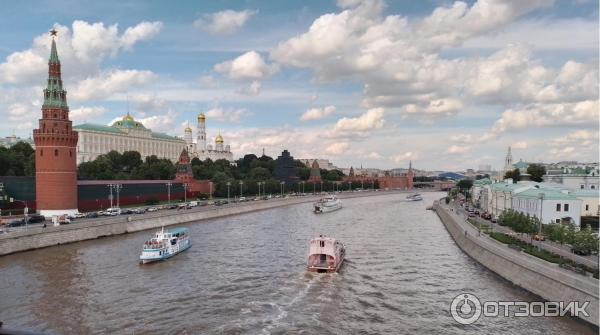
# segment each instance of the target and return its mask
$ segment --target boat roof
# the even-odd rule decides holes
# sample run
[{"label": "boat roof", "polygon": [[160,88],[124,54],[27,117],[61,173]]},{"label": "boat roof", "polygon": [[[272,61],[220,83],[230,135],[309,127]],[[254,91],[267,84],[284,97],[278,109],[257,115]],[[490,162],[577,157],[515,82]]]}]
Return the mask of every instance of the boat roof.
[{"label": "boat roof", "polygon": [[328,237],[324,235],[311,239],[311,242],[316,241],[327,241],[334,242],[337,240],[334,238]]},{"label": "boat roof", "polygon": [[180,227],[176,228],[168,229],[168,231],[167,232],[172,234],[183,233],[187,233],[188,229],[188,228],[183,227]]}]

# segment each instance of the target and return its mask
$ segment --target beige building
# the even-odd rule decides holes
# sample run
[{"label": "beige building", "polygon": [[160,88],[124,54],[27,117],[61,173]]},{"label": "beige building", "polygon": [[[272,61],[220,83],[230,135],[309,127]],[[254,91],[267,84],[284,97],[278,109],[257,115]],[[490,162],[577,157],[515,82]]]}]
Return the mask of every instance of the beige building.
[{"label": "beige building", "polygon": [[177,162],[182,150],[187,146],[183,139],[152,131],[139,122],[135,121],[133,117],[128,114],[120,120],[115,122],[109,126],[86,123],[74,126],[73,129],[78,132],[79,136],[77,148],[77,164],[94,160],[100,155],[105,154],[113,150],[122,153],[126,151],[138,151],[143,159],[149,156],[155,155],[159,158],[165,158],[169,159],[173,162]]}]

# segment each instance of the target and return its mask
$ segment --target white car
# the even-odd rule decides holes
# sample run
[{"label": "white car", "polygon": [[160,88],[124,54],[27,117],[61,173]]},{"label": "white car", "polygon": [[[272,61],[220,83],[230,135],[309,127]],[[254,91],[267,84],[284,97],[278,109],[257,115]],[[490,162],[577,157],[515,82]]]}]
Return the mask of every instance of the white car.
[{"label": "white car", "polygon": [[147,210],[147,212],[155,212],[159,210],[155,207],[149,207]]},{"label": "white car", "polygon": [[75,214],[75,218],[84,218],[87,216],[83,213],[79,213],[79,212]]}]

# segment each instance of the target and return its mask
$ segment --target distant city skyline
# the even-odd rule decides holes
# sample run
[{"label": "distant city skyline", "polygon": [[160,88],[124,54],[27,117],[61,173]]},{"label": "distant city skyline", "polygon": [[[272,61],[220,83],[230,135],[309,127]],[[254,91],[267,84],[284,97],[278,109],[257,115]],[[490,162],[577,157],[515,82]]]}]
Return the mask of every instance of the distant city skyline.
[{"label": "distant city skyline", "polygon": [[324,158],[341,167],[405,168],[412,159],[414,169],[458,171],[485,165],[501,171],[507,147],[512,146],[514,162],[598,161],[598,3],[594,1],[473,1],[441,4],[437,1],[409,2],[340,0],[325,2],[295,3],[236,1],[201,3],[182,1],[175,8],[160,2],[109,1],[92,3],[39,1],[4,4],[0,17],[0,90],[0,114],[5,121],[0,125],[0,138],[14,134],[28,139],[40,116],[52,28],[58,30],[57,43],[63,66],[63,77],[74,124],[88,122],[109,124],[129,112],[148,128],[184,138],[184,129],[201,111],[207,115],[207,140],[221,133],[227,140],[235,157],[250,153],[277,156],[286,148],[296,157]]}]

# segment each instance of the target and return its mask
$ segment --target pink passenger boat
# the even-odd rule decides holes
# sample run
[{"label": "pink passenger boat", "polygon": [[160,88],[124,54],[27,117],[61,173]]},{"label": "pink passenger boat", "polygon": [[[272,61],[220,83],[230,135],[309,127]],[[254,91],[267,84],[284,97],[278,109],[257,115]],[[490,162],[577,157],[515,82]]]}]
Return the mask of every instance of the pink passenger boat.
[{"label": "pink passenger boat", "polygon": [[317,238],[315,238],[310,241],[308,261],[307,264],[308,271],[315,272],[337,272],[343,263],[345,255],[345,248],[343,244],[335,239],[321,235]]}]

